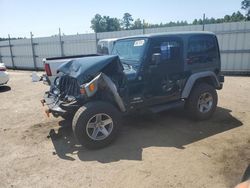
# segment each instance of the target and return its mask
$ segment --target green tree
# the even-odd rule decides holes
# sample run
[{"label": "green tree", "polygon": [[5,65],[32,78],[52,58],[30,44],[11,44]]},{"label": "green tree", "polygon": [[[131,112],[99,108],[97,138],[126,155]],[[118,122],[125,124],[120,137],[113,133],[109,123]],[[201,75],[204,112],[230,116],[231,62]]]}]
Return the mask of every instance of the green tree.
[{"label": "green tree", "polygon": [[123,19],[122,22],[124,29],[128,30],[128,28],[129,30],[132,24],[131,22],[133,22],[133,19],[131,14],[129,13],[124,13]]},{"label": "green tree", "polygon": [[143,23],[139,18],[135,20],[132,26],[132,29],[142,29],[143,27]]},{"label": "green tree", "polygon": [[234,12],[231,17],[231,21],[234,22],[243,21],[245,18],[243,14],[238,11],[236,13]]},{"label": "green tree", "polygon": [[106,26],[102,17],[100,14],[96,14],[92,20],[91,21],[91,27],[96,33],[98,32],[102,32],[106,31]]},{"label": "green tree", "polygon": [[118,19],[116,18],[112,18],[108,16],[101,16],[100,14],[96,14],[94,18],[91,21],[91,27],[96,33],[99,32],[103,32],[116,31],[120,30],[121,26],[120,28],[120,23]]},{"label": "green tree", "polygon": [[203,20],[201,19],[198,20],[198,25],[202,25],[203,24]]},{"label": "green tree", "polygon": [[245,10],[246,10],[246,19],[249,20],[250,20],[250,0],[243,0],[241,3],[241,8]]},{"label": "green tree", "polygon": [[[141,20],[139,18],[134,21],[131,14],[129,13],[124,13],[123,18],[120,20],[116,18],[111,18],[108,16],[103,16],[103,18],[100,14],[96,14],[94,18],[91,21],[91,28],[96,32],[117,31],[123,29],[142,29],[144,24],[144,28],[153,28],[162,27],[183,26],[188,25],[190,24],[186,21],[177,21],[175,22],[171,21],[167,23],[154,24],[146,23],[143,24]],[[246,16],[245,16],[239,11],[232,13],[232,15],[226,15],[222,18],[205,18],[204,23],[207,24],[211,24],[229,22],[237,22],[245,20],[250,20],[250,0],[243,0],[241,3],[241,8],[245,10],[246,10]],[[201,19],[194,19],[192,23],[194,25],[201,25],[203,24],[203,20]]]},{"label": "green tree", "polygon": [[194,19],[192,23],[192,24],[197,25],[198,24],[198,20],[196,19]]},{"label": "green tree", "polygon": [[210,20],[211,25],[212,24],[216,23],[215,17],[214,19],[213,16]]},{"label": "green tree", "polygon": [[224,18],[224,22],[230,22],[231,20],[231,16],[229,15],[225,15]]},{"label": "green tree", "polygon": [[111,18],[109,16],[105,17],[105,18],[107,25],[107,29],[105,30],[110,31],[119,31],[121,28],[120,24],[119,19],[115,18]]}]

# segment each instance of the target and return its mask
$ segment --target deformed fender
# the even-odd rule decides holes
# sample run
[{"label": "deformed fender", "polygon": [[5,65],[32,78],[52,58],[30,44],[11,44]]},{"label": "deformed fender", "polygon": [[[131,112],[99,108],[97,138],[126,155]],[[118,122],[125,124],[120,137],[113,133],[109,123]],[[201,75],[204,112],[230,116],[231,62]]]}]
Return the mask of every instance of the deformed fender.
[{"label": "deformed fender", "polygon": [[[106,74],[102,73],[99,73],[95,78],[85,85],[85,87],[86,93],[88,97],[92,97],[97,91],[100,88],[106,88],[110,90],[110,91],[113,95],[115,101],[122,112],[125,112],[126,110],[125,106],[122,99],[119,94],[116,86],[113,82]],[[94,91],[90,91],[89,88],[89,86],[92,84],[96,85],[95,86]]]},{"label": "deformed fender", "polygon": [[216,88],[219,88],[220,87],[220,83],[215,73],[211,71],[205,71],[203,72],[195,73],[191,75],[188,79],[182,92],[181,98],[188,98],[188,97],[190,93],[192,88],[196,81],[197,80],[201,78],[210,77],[212,78],[214,85],[215,83]]}]

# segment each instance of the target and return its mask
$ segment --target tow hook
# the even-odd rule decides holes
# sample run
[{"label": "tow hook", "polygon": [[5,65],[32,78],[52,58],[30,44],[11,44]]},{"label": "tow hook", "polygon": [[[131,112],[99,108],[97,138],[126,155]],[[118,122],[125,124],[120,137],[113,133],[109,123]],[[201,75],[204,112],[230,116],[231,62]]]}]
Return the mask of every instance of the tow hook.
[{"label": "tow hook", "polygon": [[42,105],[43,107],[45,103],[45,99],[43,99],[40,101]]},{"label": "tow hook", "polygon": [[45,112],[48,118],[49,117],[50,117],[51,110],[50,109],[46,109],[48,110],[45,110]]}]

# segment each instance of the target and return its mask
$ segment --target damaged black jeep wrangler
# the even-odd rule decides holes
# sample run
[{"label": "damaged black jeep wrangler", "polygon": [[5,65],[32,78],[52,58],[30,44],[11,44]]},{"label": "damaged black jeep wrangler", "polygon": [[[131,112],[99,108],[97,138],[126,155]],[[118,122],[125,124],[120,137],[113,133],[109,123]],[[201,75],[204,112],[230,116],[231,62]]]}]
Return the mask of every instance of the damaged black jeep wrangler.
[{"label": "damaged black jeep wrangler", "polygon": [[120,39],[116,41],[111,55],[105,56],[95,56],[73,59],[61,65],[57,71],[62,75],[55,79],[54,85],[51,86],[50,91],[46,92],[43,102],[47,104],[49,108],[46,113],[51,113],[55,116],[61,116],[66,119],[72,119],[72,124],[74,135],[80,143],[88,148],[100,148],[110,143],[116,137],[120,124],[120,118],[122,114],[132,113],[136,111],[150,111],[154,113],[183,105],[192,118],[200,120],[204,120],[212,116],[217,106],[217,96],[216,89],[221,89],[224,78],[221,74],[221,65],[219,49],[217,39],[213,33],[205,32],[183,32],[181,33],[172,33],[156,34],[137,36]]}]

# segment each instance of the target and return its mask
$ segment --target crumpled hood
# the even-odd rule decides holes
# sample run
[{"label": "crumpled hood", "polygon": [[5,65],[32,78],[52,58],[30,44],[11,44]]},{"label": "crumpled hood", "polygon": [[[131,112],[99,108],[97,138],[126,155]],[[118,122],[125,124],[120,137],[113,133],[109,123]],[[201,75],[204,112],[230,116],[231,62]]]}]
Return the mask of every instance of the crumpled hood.
[{"label": "crumpled hood", "polygon": [[[122,72],[123,68],[121,64],[118,56],[112,55],[106,55],[104,56],[86,57],[73,60],[63,63],[58,69],[58,71],[63,73],[78,80],[79,84],[83,84],[84,83],[95,76],[99,73],[107,66],[111,64],[112,64],[116,67]],[[114,68],[113,65],[112,68]]]}]

